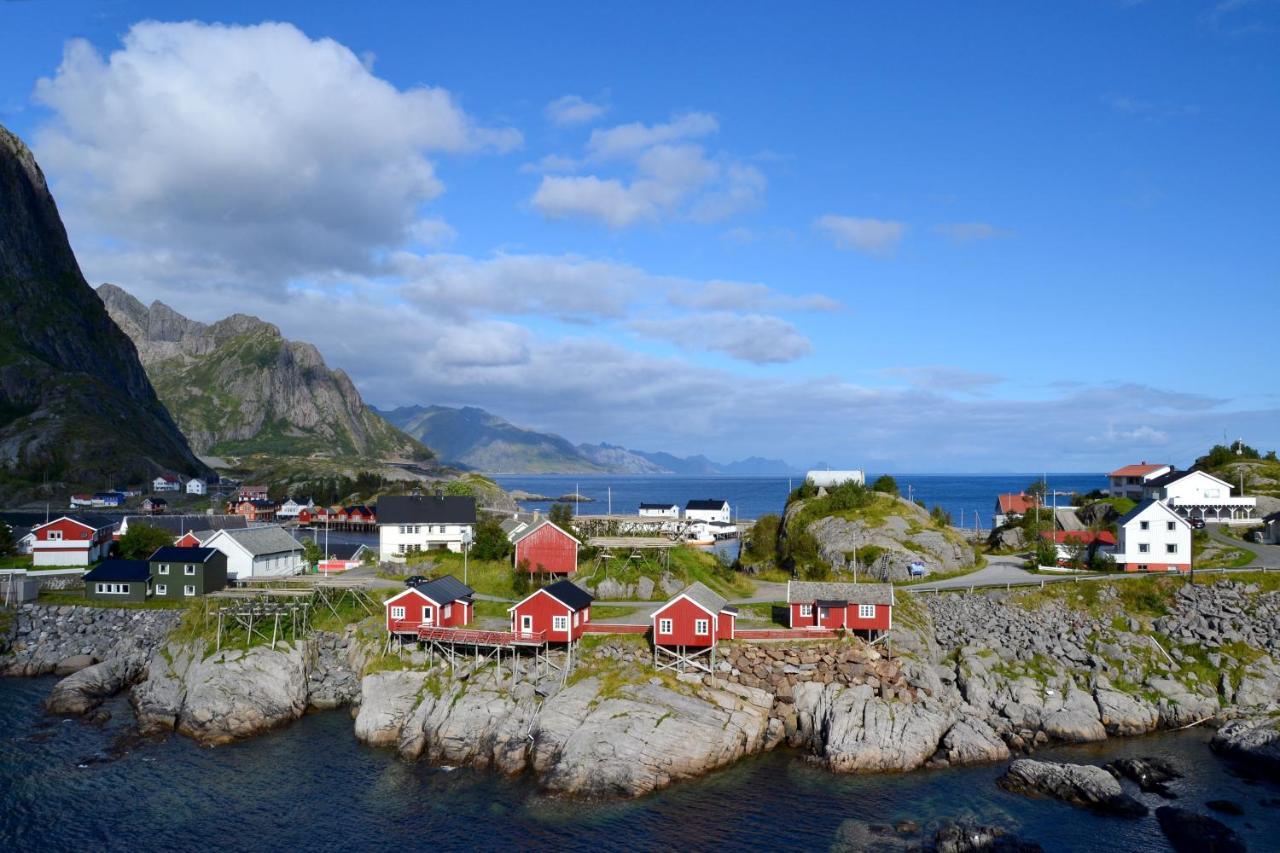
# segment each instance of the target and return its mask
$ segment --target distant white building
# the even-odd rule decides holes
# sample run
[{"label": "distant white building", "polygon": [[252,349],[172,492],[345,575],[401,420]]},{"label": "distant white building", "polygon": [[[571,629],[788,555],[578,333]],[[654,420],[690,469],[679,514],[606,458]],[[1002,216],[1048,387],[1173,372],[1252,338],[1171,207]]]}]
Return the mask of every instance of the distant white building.
[{"label": "distant white building", "polygon": [[192,478],[186,483],[185,490],[188,495],[197,495],[202,496],[207,494],[207,484],[202,478]]},{"label": "distant white building", "polygon": [[849,470],[812,470],[807,472],[805,480],[816,487],[829,488],[851,482],[861,485],[865,485],[865,472],[859,469],[851,469]]},{"label": "distant white building", "polygon": [[675,519],[679,518],[680,512],[678,504],[672,503],[640,503],[638,514],[643,517],[671,518]]},{"label": "distant white building", "polygon": [[313,502],[309,500],[306,504],[301,503],[292,499],[288,499],[277,508],[276,514],[277,518],[297,518],[303,509],[309,509],[314,506]]},{"label": "distant white building", "polygon": [[1112,497],[1123,497],[1138,501],[1142,501],[1144,487],[1147,482],[1172,471],[1172,467],[1166,464],[1150,464],[1144,461],[1137,464],[1126,465],[1109,473],[1109,481],[1108,494]]},{"label": "distant white building", "polygon": [[1114,557],[1118,567],[1126,571],[1188,571],[1191,566],[1191,528],[1187,521],[1164,502],[1147,499],[1117,521],[1118,534]]},{"label": "distant white building", "polygon": [[1208,523],[1245,524],[1256,524],[1256,497],[1233,497],[1231,484],[1202,471],[1171,471],[1163,475],[1146,481],[1143,488],[1143,499],[1162,501],[1184,518],[1201,519]]},{"label": "distant white building", "polygon": [[685,519],[692,521],[703,521],[727,524],[731,522],[731,508],[727,500],[717,499],[695,499],[687,502],[685,509]]},{"label": "distant white building", "polygon": [[178,492],[181,487],[181,482],[178,477],[171,475],[162,475],[157,477],[153,480],[152,487],[152,492]]}]

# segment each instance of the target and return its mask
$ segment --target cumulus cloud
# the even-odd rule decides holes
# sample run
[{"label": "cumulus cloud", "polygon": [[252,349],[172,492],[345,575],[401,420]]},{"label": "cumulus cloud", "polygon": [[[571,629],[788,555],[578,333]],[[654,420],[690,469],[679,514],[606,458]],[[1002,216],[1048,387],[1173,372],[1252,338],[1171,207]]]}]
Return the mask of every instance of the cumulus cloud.
[{"label": "cumulus cloud", "polygon": [[429,154],[513,149],[522,141],[517,130],[485,127],[466,113],[447,90],[425,86],[400,89],[378,77],[348,48],[330,39],[312,39],[288,23],[247,26],[146,22],[131,27],[118,50],[105,57],[85,40],[70,40],[55,76],[38,81],[35,96],[54,116],[36,135],[36,147],[91,268],[139,266],[149,255],[166,254],[172,267],[188,270],[188,285],[200,274],[212,276],[212,282],[252,288],[276,286],[294,276],[372,271],[378,252],[424,236],[421,208],[444,191]]},{"label": "cumulus cloud", "polygon": [[1154,428],[1148,425],[1142,425],[1128,429],[1118,428],[1113,424],[1108,424],[1106,431],[1099,435],[1088,436],[1085,440],[1091,444],[1113,446],[1117,445],[1122,446],[1162,446],[1169,443],[1170,437],[1168,433]]},{"label": "cumulus cloud", "polygon": [[815,227],[829,237],[837,248],[853,250],[874,256],[884,256],[892,253],[900,243],[905,233],[906,225],[898,221],[853,217],[831,214],[820,216],[815,222]]},{"label": "cumulus cloud", "polygon": [[985,222],[964,222],[960,223],[947,223],[936,226],[935,231],[957,244],[965,244],[987,240],[1007,235],[1007,231]]},{"label": "cumulus cloud", "polygon": [[756,364],[782,363],[792,361],[812,353],[811,342],[789,322],[773,316],[715,313],[713,314],[631,322],[631,328],[644,336],[671,341],[684,349],[722,352],[738,359]]},{"label": "cumulus cloud", "polygon": [[673,305],[701,310],[722,311],[834,311],[842,308],[839,302],[825,295],[815,294],[795,296],[780,293],[763,284],[713,280],[700,285],[693,282],[683,282],[668,293],[668,301]]},{"label": "cumulus cloud", "polygon": [[[715,222],[759,205],[768,183],[760,169],[722,154],[709,154],[705,148],[691,140],[717,132],[716,119],[704,113],[688,113],[656,126],[636,123],[592,131],[583,160],[552,154],[526,169],[545,174],[530,200],[532,207],[549,219],[576,218],[597,221],[616,229],[677,216],[700,222]],[[587,166],[597,167],[592,172],[612,171],[616,174],[564,175]]]},{"label": "cumulus cloud", "polygon": [[934,365],[932,366],[906,366],[885,368],[882,373],[888,376],[902,378],[915,387],[933,391],[957,391],[973,393],[979,392],[1003,381],[1004,378],[996,374],[948,366]]},{"label": "cumulus cloud", "polygon": [[576,94],[568,94],[554,100],[544,108],[544,114],[551,123],[562,126],[572,126],[590,123],[602,117],[608,111],[605,105],[589,101]]}]

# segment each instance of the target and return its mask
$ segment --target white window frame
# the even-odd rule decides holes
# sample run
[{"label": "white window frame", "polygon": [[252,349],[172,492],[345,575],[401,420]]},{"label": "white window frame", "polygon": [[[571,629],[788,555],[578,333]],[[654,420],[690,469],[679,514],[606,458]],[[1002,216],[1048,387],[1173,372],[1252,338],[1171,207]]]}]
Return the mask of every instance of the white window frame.
[{"label": "white window frame", "polygon": [[169,564],[160,564],[158,571],[158,575],[169,575]]},{"label": "white window frame", "polygon": [[669,635],[673,633],[673,621],[669,618],[664,618],[659,620],[659,625],[658,634]]},{"label": "white window frame", "polygon": [[813,604],[799,604],[799,615],[802,617],[806,617],[811,618],[813,615]]},{"label": "white window frame", "polygon": [[1140,530],[1145,531],[1149,530],[1150,526],[1150,522],[1145,520],[1141,520],[1139,524]]},{"label": "white window frame", "polygon": [[562,615],[557,615],[552,617],[552,629],[555,631],[564,632],[568,630],[569,626],[569,620],[568,616]]},{"label": "white window frame", "polygon": [[1174,531],[1176,528],[1176,522],[1172,521],[1168,521],[1166,530],[1170,531]]},{"label": "white window frame", "polygon": [[434,607],[428,604],[424,604],[422,610],[422,621],[426,624],[435,624],[435,611]]},{"label": "white window frame", "polygon": [[452,604],[447,604],[443,606],[442,617],[443,619],[447,619],[451,617],[452,613]]},{"label": "white window frame", "polygon": [[47,532],[47,539],[50,541],[63,541],[63,535],[62,531],[56,530],[51,530]]},{"label": "white window frame", "polygon": [[859,604],[858,615],[859,619],[873,619],[876,615],[876,606],[873,604]]},{"label": "white window frame", "polygon": [[706,619],[696,619],[694,627],[696,636],[707,636],[710,632],[710,620]]},{"label": "white window frame", "polygon": [[195,576],[196,572],[195,569],[195,565],[191,564],[185,564],[184,567],[184,576]]},{"label": "white window frame", "polygon": [[1176,543],[1166,543],[1166,554],[1178,554],[1178,547]]},{"label": "white window frame", "polygon": [[194,597],[196,594],[196,585],[184,585],[184,596],[190,597]]},{"label": "white window frame", "polygon": [[406,615],[406,610],[405,606],[392,606],[390,610],[390,615],[393,620],[404,620]]},{"label": "white window frame", "polygon": [[1149,553],[1150,548],[1148,543],[1139,543],[1138,548],[1138,553]]},{"label": "white window frame", "polygon": [[167,584],[157,584],[155,588],[156,595],[167,595]]}]

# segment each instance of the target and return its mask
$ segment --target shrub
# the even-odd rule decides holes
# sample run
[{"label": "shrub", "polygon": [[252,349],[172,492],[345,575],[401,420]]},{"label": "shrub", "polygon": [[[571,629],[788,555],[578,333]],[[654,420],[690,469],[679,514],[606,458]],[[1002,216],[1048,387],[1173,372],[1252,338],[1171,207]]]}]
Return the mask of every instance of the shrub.
[{"label": "shrub", "polygon": [[895,479],[887,473],[879,477],[872,483],[871,488],[873,491],[892,495],[896,497],[900,495],[899,489]]},{"label": "shrub", "polygon": [[775,514],[767,514],[759,517],[743,541],[742,558],[744,562],[753,564],[766,562],[774,558],[777,552],[779,530],[781,523],[781,518]]},{"label": "shrub", "polygon": [[173,543],[174,537],[168,532],[144,523],[129,524],[127,532],[119,540],[119,551],[122,558],[133,560],[142,560],[147,558],[159,548]]},{"label": "shrub", "polygon": [[475,538],[470,552],[476,559],[491,560],[505,560],[510,556],[513,546],[502,529],[498,520],[492,517],[485,517],[479,521],[476,527]]}]

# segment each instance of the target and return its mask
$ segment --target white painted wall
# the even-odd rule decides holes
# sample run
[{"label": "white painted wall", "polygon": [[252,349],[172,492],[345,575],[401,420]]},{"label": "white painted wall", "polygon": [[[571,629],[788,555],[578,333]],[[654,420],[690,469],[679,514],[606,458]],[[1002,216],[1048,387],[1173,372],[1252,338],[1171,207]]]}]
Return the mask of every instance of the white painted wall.
[{"label": "white painted wall", "polygon": [[403,561],[406,554],[414,550],[422,551],[444,548],[456,553],[460,553],[464,539],[470,538],[473,533],[471,524],[413,524],[409,525],[379,524],[379,558],[384,561]]},{"label": "white painted wall", "polygon": [[722,509],[712,510],[685,510],[685,518],[692,521],[701,521],[729,523],[731,520],[731,507],[726,503]]},{"label": "white painted wall", "polygon": [[[1152,501],[1140,512],[1119,528],[1115,557],[1117,563],[1130,564],[1161,564],[1168,563],[1189,564],[1191,560],[1191,528],[1170,509],[1159,502]],[[1168,550],[1171,545],[1176,549],[1172,553]]]}]

